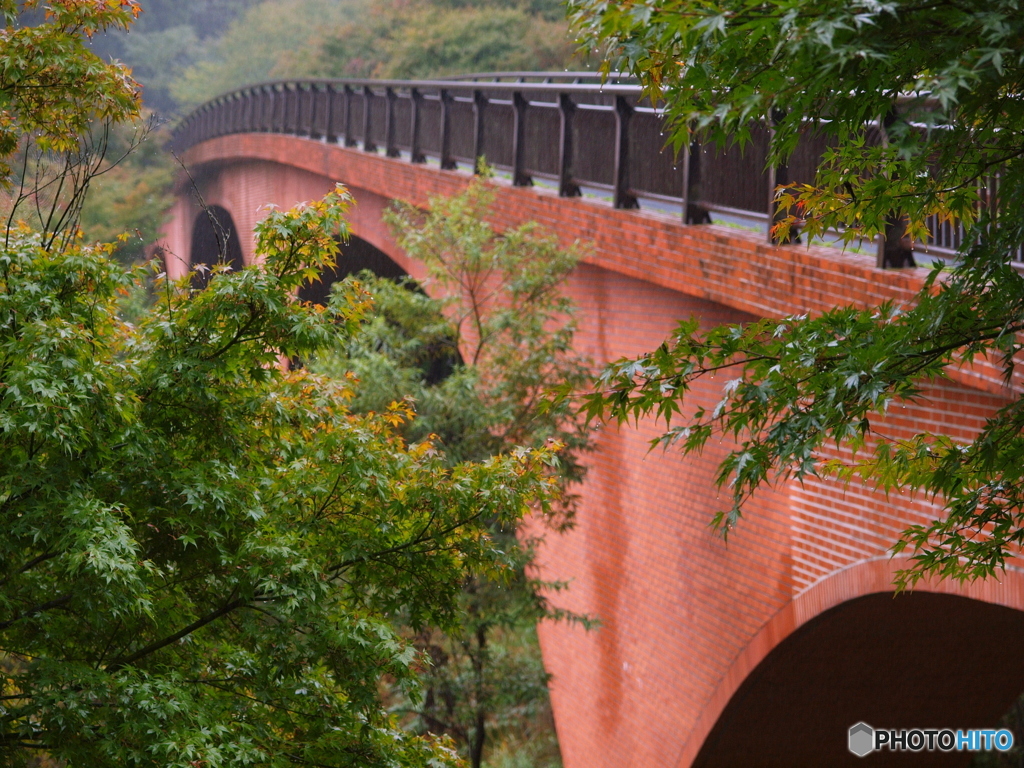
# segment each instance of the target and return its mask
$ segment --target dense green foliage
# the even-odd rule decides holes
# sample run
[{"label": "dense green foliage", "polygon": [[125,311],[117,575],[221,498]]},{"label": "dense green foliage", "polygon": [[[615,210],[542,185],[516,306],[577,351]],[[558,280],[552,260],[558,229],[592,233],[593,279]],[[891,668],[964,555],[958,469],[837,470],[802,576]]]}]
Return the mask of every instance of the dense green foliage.
[{"label": "dense green foliage", "polygon": [[[320,356],[314,368],[342,376],[353,372],[361,383],[351,408],[358,412],[381,412],[396,396],[414,400],[418,417],[402,429],[408,441],[431,440],[447,462],[484,461],[520,446],[542,447],[554,441],[561,445],[560,470],[551,480],[561,485],[564,499],[569,484],[581,478],[579,454],[588,447],[587,431],[567,407],[542,410],[543,392],[558,385],[579,386],[587,379],[588,365],[573,350],[573,311],[560,286],[577,262],[577,254],[559,248],[556,239],[531,224],[498,234],[486,222],[494,192],[477,180],[461,195],[430,200],[427,213],[402,205],[386,217],[402,249],[429,267],[428,289],[444,299],[434,299],[408,285],[362,276],[375,299],[375,315],[333,355]],[[476,768],[484,757],[484,745],[520,735],[531,725],[538,730],[547,708],[547,679],[536,644],[533,627],[539,620],[563,616],[544,597],[561,586],[540,584],[529,569],[543,528],[539,520],[528,535],[505,520],[489,520],[490,536],[515,564],[511,578],[498,579],[481,572],[466,578],[459,596],[459,620],[456,626],[405,632],[433,661],[425,673],[425,696],[420,703],[395,693],[395,708],[416,717],[421,730],[452,735]],[[555,531],[564,528],[572,516],[571,503],[546,523]]]},{"label": "dense green foliage", "polygon": [[[51,228],[9,223],[0,253],[0,538],[0,764],[25,767],[47,760],[70,766],[441,766],[455,763],[454,753],[441,740],[409,734],[383,709],[382,682],[415,702],[421,655],[393,629],[396,616],[412,628],[459,626],[459,596],[470,573],[501,581],[515,576],[519,560],[494,544],[492,527],[510,527],[529,510],[551,514],[559,505],[559,485],[550,481],[554,451],[524,449],[476,463],[450,464],[425,442],[409,443],[399,432],[412,410],[400,401],[370,415],[352,413],[353,382],[283,369],[282,359],[307,358],[356,332],[370,300],[354,285],[327,311],[294,301],[295,292],[333,262],[349,196],[341,189],[317,203],[271,213],[257,229],[259,264],[235,273],[217,268],[203,290],[161,282],[158,308],[133,324],[119,318],[120,302],[143,277],[110,257],[113,246],[82,244],[73,214]],[[59,13],[27,35],[37,44],[0,48],[0,71],[46,72],[49,94],[5,101],[5,127],[26,143],[55,137],[51,154],[80,153],[95,134],[71,137],[69,125],[48,126],[39,109],[88,125],[89,110],[67,73],[94,67],[99,116],[122,122],[137,116],[134,92],[120,67],[105,65],[69,38],[68,17]],[[81,27],[128,23],[134,7],[127,2],[81,3],[60,3]],[[80,200],[91,179],[73,168],[59,179]]]},{"label": "dense green foliage", "polygon": [[106,141],[111,125],[136,116],[138,107],[137,85],[123,67],[107,64],[86,47],[85,39],[108,27],[126,29],[140,9],[135,2],[110,2],[94,7],[70,0],[46,5],[46,23],[30,24],[31,17],[45,18],[37,2],[0,1],[5,26],[0,54],[0,212],[9,234],[13,222],[29,219],[41,235],[43,247],[63,247],[78,234],[78,221],[90,180],[110,165],[106,159]]},{"label": "dense green foliage", "polygon": [[180,105],[189,108],[228,90],[265,79],[309,76],[421,78],[482,71],[562,69],[570,64],[573,47],[560,3],[547,0],[535,4],[521,0],[484,0],[468,4],[455,0],[346,0],[340,3],[323,0],[266,0],[241,15],[203,61],[188,69],[171,89]]},{"label": "dense green foliage", "polygon": [[304,55],[285,59],[282,68],[328,77],[381,77],[419,79],[476,72],[560,70],[571,65],[572,47],[560,3],[532,9],[528,4],[485,2],[470,5],[436,0],[412,6],[392,0],[375,0],[365,21],[352,21],[338,28],[324,32]]},{"label": "dense green foliage", "polygon": [[102,3],[91,10],[79,3],[52,3],[48,20],[37,2],[8,3],[1,6],[5,15],[4,69],[0,81],[0,166],[5,188],[0,210],[8,227],[18,220],[27,221],[44,235],[44,243],[75,237],[81,223],[87,240],[117,243],[117,256],[128,263],[143,258],[145,246],[157,240],[169,204],[174,161],[163,149],[153,121],[124,122],[138,112],[138,85],[123,67],[105,63],[91,41],[104,39],[108,29],[123,35],[141,9],[137,3]]},{"label": "dense green foliage", "polygon": [[133,1],[87,4],[71,0],[53,0],[46,5],[50,20],[44,25],[19,25],[19,14],[38,5],[37,0],[0,0],[0,12],[5,22],[0,73],[0,177],[8,182],[11,171],[8,161],[26,135],[38,149],[60,153],[77,150],[81,135],[91,128],[93,121],[117,118],[135,109],[138,97],[134,83],[123,68],[108,65],[86,48],[86,37],[108,27],[126,29],[138,12],[138,5]]},{"label": "dense green foliage", "polygon": [[293,57],[300,57],[315,47],[315,40],[320,30],[339,27],[352,18],[366,18],[366,12],[360,0],[264,0],[238,16],[221,37],[210,41],[202,56],[181,71],[169,88],[181,110],[189,109],[208,99],[247,84],[261,82],[281,76],[307,74],[289,67],[286,63]]},{"label": "dense green foliage", "polygon": [[[721,140],[744,139],[753,120],[774,120],[773,158],[783,159],[807,122],[832,138],[815,186],[782,189],[783,203],[798,203],[805,228],[812,233],[841,224],[850,238],[882,232],[904,218],[917,238],[930,211],[976,222],[953,272],[933,277],[911,306],[863,310],[838,308],[819,317],[802,316],[720,328],[704,335],[689,321],[661,348],[634,361],[620,361],[606,371],[586,404],[592,416],[608,413],[622,420],[652,413],[672,422],[660,441],[698,452],[713,434],[736,438],[738,446],[721,466],[720,483],[730,486],[734,504],[718,518],[727,527],[736,523],[744,500],[762,484],[811,473],[863,479],[879,488],[939,497],[947,516],[905,532],[894,551],[912,550],[914,559],[902,583],[933,573],[964,579],[993,574],[1024,544],[1024,402],[1016,398],[990,420],[971,444],[924,431],[906,442],[886,437],[883,415],[895,402],[918,399],[929,381],[973,360],[990,359],[1011,379],[1024,325],[1024,279],[1007,261],[1024,243],[1024,113],[1022,91],[1024,12],[1010,0],[926,3],[813,0],[732,1],[578,0],[573,16],[594,42],[604,45],[612,63],[632,69],[676,121],[676,141],[684,145],[691,129]],[[708,412],[690,409],[685,398],[695,379],[717,375],[727,380],[720,405]],[[860,451],[845,463],[821,459],[830,442]],[[999,191],[979,202],[979,190],[991,174],[999,174]],[[881,128],[885,141],[867,141],[870,121]]]}]

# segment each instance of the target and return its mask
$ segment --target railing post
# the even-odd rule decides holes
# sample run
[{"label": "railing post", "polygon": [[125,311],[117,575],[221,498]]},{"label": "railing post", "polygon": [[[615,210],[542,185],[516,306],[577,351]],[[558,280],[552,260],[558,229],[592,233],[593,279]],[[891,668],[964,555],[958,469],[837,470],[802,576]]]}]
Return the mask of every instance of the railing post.
[{"label": "railing post", "polygon": [[305,87],[297,82],[294,86],[294,103],[292,128],[294,135],[299,136],[303,135],[302,114],[302,106],[304,98],[306,94]]},{"label": "railing post", "polygon": [[386,104],[385,121],[385,155],[388,157],[400,157],[400,152],[395,143],[395,118],[394,116],[396,95],[392,87],[387,87],[385,93]]},{"label": "railing post", "polygon": [[273,90],[269,89],[265,86],[260,86],[260,119],[259,130],[262,132],[269,132],[272,127],[274,102],[273,97]]},{"label": "railing post", "polygon": [[329,84],[325,86],[325,108],[326,112],[325,119],[325,126],[324,138],[327,143],[332,144],[337,142],[337,136],[334,129],[334,96],[335,92],[333,86]]},{"label": "railing post", "polygon": [[559,97],[560,123],[559,166],[560,171],[559,188],[559,195],[563,197],[572,197],[581,196],[581,190],[573,178],[573,122],[575,111],[575,105],[570,96],[563,92]]},{"label": "railing post", "polygon": [[410,132],[410,162],[415,163],[424,163],[426,159],[421,150],[421,116],[420,111],[423,97],[418,89],[413,88],[410,92],[411,105],[410,116],[411,121]]},{"label": "railing post", "polygon": [[356,142],[351,136],[351,125],[352,103],[354,96],[354,92],[350,85],[344,85],[344,117],[343,121],[344,139],[344,146],[348,147],[352,147],[356,146]]},{"label": "railing post", "polygon": [[481,162],[484,158],[483,145],[484,147],[484,120],[485,112],[488,100],[481,91],[474,91],[473,97],[474,101],[474,137],[473,141],[474,173],[479,173]]},{"label": "railing post", "polygon": [[267,88],[268,102],[265,126],[265,130],[270,133],[275,132],[276,117],[280,95],[274,85]]},{"label": "railing post", "polygon": [[363,86],[363,97],[364,101],[363,110],[363,150],[367,152],[375,152],[377,148],[371,139],[372,121],[372,116],[371,118],[373,94],[370,86]]},{"label": "railing post", "polygon": [[513,94],[513,109],[514,113],[513,130],[513,178],[512,182],[514,186],[533,186],[532,178],[525,173],[525,116],[528,105],[528,100],[521,92],[517,91]]},{"label": "railing post", "polygon": [[312,139],[319,139],[321,136],[317,129],[317,107],[319,99],[319,92],[315,84],[308,85],[308,101],[309,105],[308,116],[308,126],[307,135]]},{"label": "railing post", "polygon": [[[911,267],[916,266],[912,251],[912,244],[906,232],[908,222],[900,211],[891,211],[886,218],[883,234],[877,240],[876,266],[881,269]],[[888,131],[898,118],[895,105],[881,118],[879,126],[882,145],[889,146]]]},{"label": "railing post", "polygon": [[225,112],[222,131],[223,134],[230,134],[235,133],[235,118],[238,105],[238,101],[235,95],[231,95],[226,99],[224,108]]},{"label": "railing post", "polygon": [[908,220],[902,215],[895,213],[886,218],[884,236],[877,238],[877,248],[876,263],[877,267],[882,269],[916,267],[916,263],[913,257],[912,243],[906,233]]},{"label": "railing post", "polygon": [[633,111],[623,96],[617,96],[615,103],[616,127],[615,125],[614,190],[614,208],[634,209],[639,207],[636,197],[631,194],[629,186],[629,120]]},{"label": "railing post", "polygon": [[220,136],[225,133],[224,129],[226,110],[224,106],[224,99],[223,97],[214,104],[215,135]]},{"label": "railing post", "polygon": [[279,91],[275,86],[274,90],[275,94],[274,101],[275,106],[272,132],[279,133],[284,133],[286,120],[288,99],[287,86],[283,85]]},{"label": "railing post", "polygon": [[683,224],[700,224],[711,223],[710,213],[699,204],[701,194],[701,154],[704,148],[695,140],[690,142],[684,155],[683,182]]},{"label": "railing post", "polygon": [[447,89],[440,90],[440,106],[441,110],[440,131],[440,164],[442,169],[447,170],[453,170],[457,168],[457,164],[451,156],[450,146],[451,142],[451,104],[452,98]]},{"label": "railing post", "polygon": [[248,89],[245,93],[241,118],[242,128],[244,132],[251,132],[253,125],[253,96],[252,89]]}]

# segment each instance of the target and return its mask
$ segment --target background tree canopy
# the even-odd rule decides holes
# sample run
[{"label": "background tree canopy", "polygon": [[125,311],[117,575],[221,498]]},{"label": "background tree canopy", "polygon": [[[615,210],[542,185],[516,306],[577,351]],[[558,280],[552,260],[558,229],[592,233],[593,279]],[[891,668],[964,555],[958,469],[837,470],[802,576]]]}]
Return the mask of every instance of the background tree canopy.
[{"label": "background tree canopy", "polygon": [[562,70],[573,62],[573,49],[562,3],[555,0],[415,0],[411,3],[397,0],[143,0],[139,20],[129,33],[114,30],[96,38],[92,46],[99,54],[126,62],[143,85],[145,105],[163,115],[178,114],[222,93],[247,84],[275,78],[314,76],[337,77],[426,77],[499,70]]},{"label": "background tree canopy", "polygon": [[260,0],[144,0],[138,4],[142,12],[130,30],[109,29],[94,37],[91,43],[93,50],[103,58],[120,60],[132,68],[135,76],[144,86],[144,97],[147,107],[164,114],[173,114],[178,106],[169,89],[184,69],[209,56],[212,48],[223,35],[238,14],[256,4]]},{"label": "background tree canopy", "polygon": [[[831,142],[815,184],[785,188],[779,196],[812,235],[836,226],[849,239],[874,236],[902,220],[913,237],[922,237],[927,213],[958,217],[969,229],[957,268],[932,277],[911,306],[832,310],[820,316],[773,319],[699,334],[696,323],[686,321],[665,345],[648,355],[608,367],[585,406],[592,416],[608,414],[623,420],[650,413],[665,418],[668,429],[659,442],[698,452],[713,434],[732,435],[739,443],[721,467],[720,482],[732,489],[733,505],[717,519],[726,529],[737,522],[744,500],[764,483],[815,472],[938,496],[948,516],[906,531],[894,550],[910,547],[914,558],[903,583],[931,573],[963,579],[991,575],[1024,543],[1024,405],[1018,395],[991,420],[973,443],[961,445],[940,434],[922,432],[910,441],[892,441],[878,428],[889,405],[918,397],[927,380],[947,375],[948,367],[984,360],[996,363],[1011,382],[1024,326],[1024,280],[1008,259],[1024,245],[1024,12],[1010,0],[929,3],[819,0],[687,0],[681,3],[664,0],[574,0],[571,15],[588,42],[605,50],[606,67],[631,69],[675,121],[675,144],[685,147],[693,131],[716,141],[745,141],[755,121],[773,124],[771,162],[784,160],[803,130],[822,131]],[[729,379],[719,406],[710,412],[685,410],[686,393],[694,379],[717,372]],[[859,452],[846,463],[822,461],[823,448],[832,441]]]}]

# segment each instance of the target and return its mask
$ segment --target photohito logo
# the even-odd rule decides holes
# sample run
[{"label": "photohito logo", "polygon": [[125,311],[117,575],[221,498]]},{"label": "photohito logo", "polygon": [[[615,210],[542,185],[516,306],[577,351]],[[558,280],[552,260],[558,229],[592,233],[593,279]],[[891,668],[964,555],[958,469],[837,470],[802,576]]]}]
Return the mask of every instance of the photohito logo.
[{"label": "photohito logo", "polygon": [[1014,739],[1012,732],[1006,729],[980,729],[964,730],[938,729],[875,729],[862,721],[850,727],[848,734],[848,747],[850,752],[859,757],[863,757],[874,751],[885,749],[892,751],[967,751],[976,752],[994,750],[1004,752],[1013,747]]}]

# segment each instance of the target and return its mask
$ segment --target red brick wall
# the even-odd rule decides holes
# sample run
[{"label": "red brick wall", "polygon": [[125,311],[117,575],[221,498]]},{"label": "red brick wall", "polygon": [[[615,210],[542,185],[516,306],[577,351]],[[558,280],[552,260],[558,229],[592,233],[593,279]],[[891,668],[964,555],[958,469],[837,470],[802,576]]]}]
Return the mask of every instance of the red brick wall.
[{"label": "red brick wall", "polygon": [[[936,513],[930,504],[815,480],[761,492],[727,545],[707,529],[712,514],[724,504],[713,484],[715,466],[730,446],[711,442],[702,458],[682,458],[674,453],[648,452],[648,442],[659,429],[645,421],[636,429],[604,428],[591,464],[576,529],[563,537],[550,536],[540,558],[545,577],[572,583],[557,603],[600,618],[601,628],[590,633],[562,623],[541,628],[544,659],[554,678],[552,696],[566,768],[690,765],[719,714],[747,675],[780,641],[820,612],[854,597],[890,588],[892,567],[885,552],[902,528]],[[687,227],[668,215],[615,210],[595,200],[561,199],[546,190],[502,186],[498,192],[494,222],[502,227],[533,219],[555,230],[563,240],[593,242],[593,251],[574,276],[568,290],[581,308],[580,349],[601,362],[651,349],[661,343],[678,319],[695,314],[705,325],[823,310],[836,304],[871,305],[887,299],[906,302],[922,283],[923,271],[882,272],[864,257],[822,248],[768,246],[755,234],[715,226]],[[358,202],[352,218],[354,232],[385,251],[416,276],[423,271],[399,252],[378,220],[383,204],[395,198],[423,204],[428,196],[462,189],[470,177],[307,140],[260,133],[211,140],[187,152],[207,201],[229,209],[240,232],[251,230],[263,202],[286,206],[324,194],[336,180],[349,184]],[[1008,395],[991,367],[981,364],[970,371],[951,371],[952,381],[935,384],[922,402],[899,408],[886,420],[886,429],[898,435],[927,427],[967,438]],[[1024,609],[1024,581],[1015,569],[1000,584],[924,586]],[[181,202],[167,231],[170,247],[180,253],[191,213]],[[714,404],[721,382],[709,380],[693,392],[696,403]]]}]

